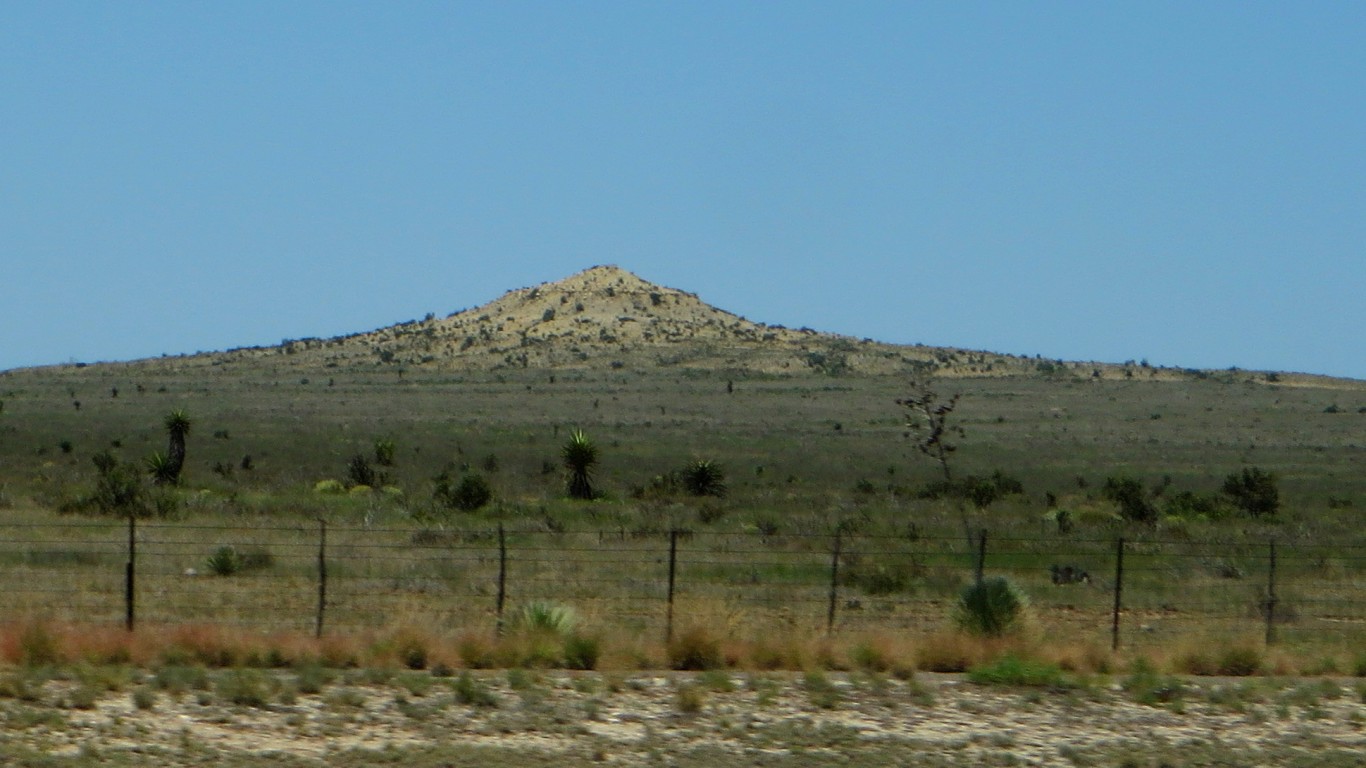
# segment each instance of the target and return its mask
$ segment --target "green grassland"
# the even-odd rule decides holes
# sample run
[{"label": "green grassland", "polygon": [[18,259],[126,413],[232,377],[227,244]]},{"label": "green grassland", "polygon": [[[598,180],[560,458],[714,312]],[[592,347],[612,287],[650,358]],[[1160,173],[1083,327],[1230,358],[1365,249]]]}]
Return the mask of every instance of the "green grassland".
[{"label": "green grassland", "polygon": [[[310,628],[317,518],[333,525],[334,589],[354,592],[336,626],[375,626],[398,614],[453,626],[489,626],[496,553],[490,534],[500,522],[509,532],[519,596],[567,600],[603,622],[657,633],[668,530],[683,529],[680,600],[695,600],[694,614],[754,633],[795,610],[813,632],[824,624],[831,536],[846,533],[840,624],[933,630],[973,568],[968,533],[989,530],[993,568],[1017,578],[1049,621],[1080,620],[1096,643],[1106,638],[1109,594],[1102,582],[1075,591],[1050,589],[1049,564],[1079,562],[1108,579],[1115,537],[1132,541],[1126,603],[1135,625],[1180,627],[1182,634],[1258,632],[1256,609],[1269,539],[1281,545],[1282,596],[1307,623],[1315,601],[1331,602],[1341,631],[1324,635],[1332,647],[1357,640],[1366,603],[1360,517],[1366,506],[1366,384],[1229,371],[1215,373],[1108,367],[1098,380],[1088,366],[1057,367],[1024,375],[942,378],[934,384],[942,396],[962,395],[953,418],[966,432],[950,462],[957,477],[1004,472],[1025,487],[981,510],[961,500],[920,498],[919,491],[941,476],[938,465],[918,452],[897,399],[910,393],[904,375],[782,375],[666,367],[458,372],[382,366],[310,370],[261,364],[247,367],[150,363],[61,367],[0,373],[0,508],[10,524],[0,558],[15,584],[10,610],[38,613],[54,594],[70,595],[77,614],[117,623],[124,556],[121,524],[72,511],[97,483],[93,455],[104,450],[132,462],[165,448],[164,415],[181,408],[193,419],[185,474],[164,519],[148,521],[144,588],[162,596],[158,621],[206,621],[228,615],[245,624]],[[1154,525],[1125,522],[1099,490],[1112,475],[1140,479],[1158,507],[1179,492],[1215,495],[1226,476],[1250,466],[1277,476],[1282,506],[1274,516],[1167,514]],[[185,592],[174,580],[222,545],[271,552],[270,589],[292,596],[265,604],[239,580]],[[583,429],[600,448],[596,502],[566,500],[559,451],[573,429]],[[729,494],[701,499],[651,486],[655,479],[701,457],[721,463]],[[470,514],[433,503],[434,476],[480,472],[494,489],[494,503]],[[394,441],[394,463],[375,467],[388,490],[319,494],[320,481],[345,481],[352,456],[373,456],[377,438]],[[441,589],[396,590],[391,585],[431,582]],[[1283,633],[1312,643],[1320,626],[1311,631]],[[448,596],[440,608],[424,602],[431,593]],[[1057,525],[1057,509],[1066,509],[1070,528]]]}]

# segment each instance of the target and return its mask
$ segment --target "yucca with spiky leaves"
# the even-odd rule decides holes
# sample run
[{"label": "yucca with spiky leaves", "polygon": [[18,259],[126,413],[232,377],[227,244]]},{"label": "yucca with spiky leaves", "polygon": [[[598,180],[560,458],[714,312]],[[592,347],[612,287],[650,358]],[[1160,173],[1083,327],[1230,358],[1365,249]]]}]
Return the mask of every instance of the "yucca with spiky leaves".
[{"label": "yucca with spiky leaves", "polygon": [[569,440],[562,449],[562,460],[568,473],[567,488],[568,495],[573,499],[588,500],[595,498],[595,491],[592,485],[592,471],[598,460],[598,448],[586,435],[582,430],[574,430]]},{"label": "yucca with spiky leaves", "polygon": [[157,484],[178,484],[183,468],[186,455],[186,438],[191,429],[191,421],[185,410],[178,408],[169,413],[163,421],[168,434],[169,443],[163,472],[155,475]]},{"label": "yucca with spiky leaves", "polygon": [[724,497],[727,491],[724,472],[720,464],[708,459],[699,459],[688,464],[681,473],[682,483],[689,493],[695,496],[705,496]]},{"label": "yucca with spiky leaves", "polygon": [[156,451],[144,460],[145,467],[155,483],[159,485],[174,484],[177,479],[174,474],[174,469],[169,458],[166,454]]}]

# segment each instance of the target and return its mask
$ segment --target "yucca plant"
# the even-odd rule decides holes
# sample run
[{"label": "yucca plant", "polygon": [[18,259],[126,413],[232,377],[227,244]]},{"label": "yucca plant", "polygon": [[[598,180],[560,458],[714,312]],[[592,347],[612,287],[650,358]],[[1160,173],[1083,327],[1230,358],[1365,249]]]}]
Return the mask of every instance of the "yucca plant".
[{"label": "yucca plant", "polygon": [[531,601],[522,606],[513,618],[512,625],[513,630],[564,637],[570,635],[579,623],[578,614],[573,608],[562,604],[544,601]]},{"label": "yucca plant", "polygon": [[598,447],[580,430],[575,430],[562,450],[563,464],[568,472],[567,491],[571,499],[590,500],[596,496],[592,484],[592,470],[598,459]]},{"label": "yucca plant", "polygon": [[163,421],[169,440],[164,469],[156,478],[157,484],[175,484],[179,482],[186,455],[186,439],[191,429],[191,421],[185,410],[178,408],[169,413]]},{"label": "yucca plant", "polygon": [[144,460],[145,467],[157,485],[176,483],[175,470],[168,456],[156,450]]},{"label": "yucca plant", "polygon": [[707,496],[724,497],[727,491],[724,472],[720,464],[709,459],[699,459],[686,466],[681,474],[682,483],[689,493],[695,496]]}]

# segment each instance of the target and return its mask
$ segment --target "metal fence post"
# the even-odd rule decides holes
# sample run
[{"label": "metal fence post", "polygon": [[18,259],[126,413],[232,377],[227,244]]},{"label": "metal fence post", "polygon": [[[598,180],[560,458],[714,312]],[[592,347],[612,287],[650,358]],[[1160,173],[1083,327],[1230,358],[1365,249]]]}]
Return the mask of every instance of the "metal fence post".
[{"label": "metal fence post", "polygon": [[133,632],[135,625],[135,573],[136,551],[136,517],[130,513],[128,520],[128,558],[126,563],[125,576],[125,627],[127,632]]},{"label": "metal fence post", "polygon": [[832,551],[827,619],[827,634],[833,633],[835,621],[838,595],[838,574],[842,540],[842,528],[837,527]]},{"label": "metal fence post", "polygon": [[504,629],[504,611],[506,591],[506,573],[507,557],[505,533],[504,527],[501,522],[498,527],[499,569],[497,586],[496,607],[496,634],[501,637]]},{"label": "metal fence post", "polygon": [[326,600],[327,584],[326,545],[326,519],[319,518],[320,533],[318,555],[318,596],[315,627],[315,637],[321,639],[323,632]]},{"label": "metal fence post", "polygon": [[1276,585],[1277,554],[1276,547],[1276,542],[1273,537],[1269,542],[1268,596],[1266,602],[1266,609],[1265,644],[1269,646],[1276,642],[1275,633],[1275,612],[1277,604]]},{"label": "metal fence post", "polygon": [[666,637],[666,643],[671,643],[673,635],[676,568],[676,561],[678,530],[670,530],[667,592]]},{"label": "metal fence post", "polygon": [[979,531],[978,552],[975,573],[975,583],[980,586],[983,583],[986,552],[987,530],[984,528]]},{"label": "metal fence post", "polygon": [[1114,588],[1114,597],[1112,619],[1112,651],[1118,651],[1120,640],[1120,614],[1122,606],[1122,598],[1123,576],[1124,572],[1123,561],[1125,541],[1121,536],[1117,541],[1116,548],[1116,568]]}]

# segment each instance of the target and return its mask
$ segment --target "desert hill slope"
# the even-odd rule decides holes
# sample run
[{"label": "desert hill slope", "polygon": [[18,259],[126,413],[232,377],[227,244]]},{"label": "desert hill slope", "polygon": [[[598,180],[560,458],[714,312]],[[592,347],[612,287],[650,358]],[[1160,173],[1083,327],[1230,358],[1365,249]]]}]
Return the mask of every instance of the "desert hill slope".
[{"label": "desert hill slope", "polygon": [[336,337],[291,339],[277,345],[106,364],[191,372],[211,367],[222,373],[244,373],[258,367],[272,371],[378,370],[487,371],[514,369],[555,369],[678,368],[767,375],[911,374],[923,371],[950,377],[1040,376],[1063,379],[1114,379],[1173,380],[1216,376],[1224,380],[1357,389],[1363,382],[1311,375],[1159,368],[1133,363],[1074,362],[934,346],[900,345],[754,322],[705,303],[697,295],[651,283],[615,265],[596,266],[554,282],[513,290],[486,304],[439,318],[433,315],[371,331]]},{"label": "desert hill slope", "polygon": [[668,366],[778,374],[894,373],[929,367],[970,375],[1024,370],[1033,363],[1025,358],[932,347],[895,345],[754,322],[706,304],[694,294],[650,283],[617,266],[595,266],[559,281],[513,290],[489,303],[442,318],[433,316],[349,336],[289,340],[275,347],[256,347],[146,362],[182,366],[265,363],[305,368],[364,369],[386,366],[440,370],[492,370],[512,368],[608,368]]}]

